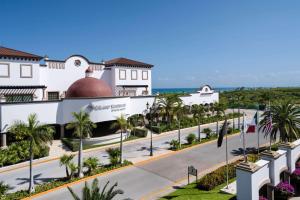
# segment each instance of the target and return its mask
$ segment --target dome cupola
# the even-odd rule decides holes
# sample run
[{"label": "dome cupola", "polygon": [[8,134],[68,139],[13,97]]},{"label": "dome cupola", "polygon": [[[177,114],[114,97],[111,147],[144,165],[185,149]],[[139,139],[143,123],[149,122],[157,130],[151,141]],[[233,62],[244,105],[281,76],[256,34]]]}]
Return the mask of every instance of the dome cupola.
[{"label": "dome cupola", "polygon": [[83,98],[104,97],[108,97],[113,96],[112,91],[109,85],[104,81],[103,80],[92,77],[93,71],[90,67],[88,67],[85,72],[86,73],[86,77],[78,80],[73,83],[68,89],[66,93],[66,98]]}]

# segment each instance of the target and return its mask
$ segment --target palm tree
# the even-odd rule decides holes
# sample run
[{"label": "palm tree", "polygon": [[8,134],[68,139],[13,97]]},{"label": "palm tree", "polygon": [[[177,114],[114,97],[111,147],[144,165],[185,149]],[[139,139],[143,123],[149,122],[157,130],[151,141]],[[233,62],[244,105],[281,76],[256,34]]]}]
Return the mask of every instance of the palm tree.
[{"label": "palm tree", "polygon": [[[262,114],[262,118],[263,118],[260,122],[260,128],[258,128],[264,132],[267,137],[270,133],[270,137],[272,140],[276,140],[278,132],[280,135],[280,140],[283,142],[291,141],[293,139],[298,139],[300,135],[299,126],[300,128],[300,108],[294,104],[288,101],[287,102],[283,102],[276,104],[273,105]],[[272,121],[272,127],[270,131],[268,131],[268,122],[271,117]]]},{"label": "palm tree", "polygon": [[96,126],[90,119],[89,114],[81,110],[81,111],[77,113],[75,112],[72,113],[74,119],[75,120],[71,122],[65,127],[68,129],[74,129],[73,135],[79,137],[80,141],[78,155],[78,175],[80,178],[84,176],[82,170],[82,153],[83,145],[82,141],[84,137],[88,137],[92,135],[92,130],[97,127]]},{"label": "palm tree", "polygon": [[82,190],[82,198],[81,198],[75,194],[75,193],[69,186],[68,189],[75,200],[110,200],[114,199],[115,196],[119,194],[123,194],[124,193],[122,190],[118,189],[115,190],[115,186],[116,188],[118,184],[116,183],[110,188],[107,190],[105,189],[108,187],[109,181],[108,181],[100,193],[100,190],[99,183],[98,179],[94,179],[91,188],[85,181],[85,185],[83,189]]},{"label": "palm tree", "polygon": [[205,110],[203,105],[199,104],[200,105],[195,104],[191,106],[193,107],[192,108],[191,111],[193,115],[193,117],[197,119],[198,129],[198,141],[201,142],[201,121],[205,115]]},{"label": "palm tree", "polygon": [[179,102],[174,109],[174,113],[176,116],[176,117],[178,124],[178,135],[179,149],[181,146],[181,126],[180,122],[182,118],[184,115],[185,111],[184,107],[183,107],[181,102]]},{"label": "palm tree", "polygon": [[32,169],[33,155],[34,157],[33,150],[37,148],[38,148],[43,145],[45,145],[48,143],[52,143],[52,140],[54,131],[53,127],[52,127],[48,125],[42,124],[38,121],[37,116],[36,114],[29,114],[28,119],[27,123],[26,123],[22,121],[17,121],[9,128],[9,132],[17,135],[21,135],[25,138],[23,139],[29,140],[30,144],[30,150],[29,148],[30,156],[30,174],[29,193],[33,193],[34,189],[33,171]]},{"label": "palm tree", "polygon": [[216,125],[216,132],[218,135],[219,131],[219,120],[222,116],[223,114],[225,117],[225,105],[221,103],[214,103],[214,105],[216,113],[217,120]]},{"label": "palm tree", "polygon": [[122,113],[120,117],[117,117],[116,122],[114,122],[111,126],[111,128],[116,128],[120,129],[121,134],[120,139],[120,164],[122,164],[123,160],[122,156],[123,152],[123,133],[125,133],[129,128],[130,130],[131,126],[129,122],[125,117]]},{"label": "palm tree", "polygon": [[158,99],[158,104],[161,108],[161,112],[165,114],[167,121],[170,124],[173,118],[174,110],[174,109],[178,103],[182,103],[182,100],[180,99],[178,94],[167,94],[165,95],[161,95]]},{"label": "palm tree", "polygon": [[88,168],[87,174],[89,174],[94,170],[97,168],[99,160],[97,157],[89,157],[89,158],[85,160],[83,166],[87,168]]},{"label": "palm tree", "polygon": [[60,166],[63,166],[64,165],[66,169],[66,174],[67,178],[70,178],[69,167],[71,162],[75,155],[69,155],[65,154],[61,157],[60,158]]}]

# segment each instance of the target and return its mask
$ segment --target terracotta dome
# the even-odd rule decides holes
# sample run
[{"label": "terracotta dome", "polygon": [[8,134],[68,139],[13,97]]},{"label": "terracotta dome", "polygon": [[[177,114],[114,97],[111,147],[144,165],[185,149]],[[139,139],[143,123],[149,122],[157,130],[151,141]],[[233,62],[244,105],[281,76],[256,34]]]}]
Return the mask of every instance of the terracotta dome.
[{"label": "terracotta dome", "polygon": [[104,97],[113,96],[112,93],[112,91],[110,87],[105,81],[91,77],[85,77],[74,82],[68,89],[66,93],[66,98],[71,98],[90,97]]}]

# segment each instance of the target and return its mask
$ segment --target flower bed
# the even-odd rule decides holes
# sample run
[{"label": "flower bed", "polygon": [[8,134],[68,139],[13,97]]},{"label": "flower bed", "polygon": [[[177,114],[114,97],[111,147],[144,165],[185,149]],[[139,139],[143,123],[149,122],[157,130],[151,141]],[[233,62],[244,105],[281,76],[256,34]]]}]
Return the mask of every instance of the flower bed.
[{"label": "flower bed", "polygon": [[[203,190],[209,191],[213,189],[217,186],[222,184],[226,182],[226,173],[227,167],[225,166],[223,166],[201,178],[197,184],[197,188]],[[228,175],[229,179],[231,179],[236,177],[235,166],[239,161],[228,165]]]},{"label": "flower bed", "polygon": [[276,194],[275,194],[278,198],[279,199],[288,199],[288,198],[293,196],[295,190],[293,186],[287,182],[280,182],[275,188],[275,190]]}]

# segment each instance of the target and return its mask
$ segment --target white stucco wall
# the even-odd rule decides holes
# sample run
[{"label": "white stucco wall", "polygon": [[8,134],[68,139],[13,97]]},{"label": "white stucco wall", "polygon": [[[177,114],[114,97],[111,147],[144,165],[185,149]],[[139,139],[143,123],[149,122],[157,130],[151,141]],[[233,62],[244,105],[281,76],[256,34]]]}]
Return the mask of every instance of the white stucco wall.
[{"label": "white stucco wall", "polygon": [[60,102],[37,102],[33,103],[26,103],[8,104],[4,104],[0,105],[0,116],[1,122],[0,124],[1,132],[6,132],[8,127],[18,120],[26,121],[29,115],[33,113],[36,113],[38,117],[38,120],[42,123],[50,124],[54,124],[61,120],[62,115],[61,115],[57,112]]},{"label": "white stucco wall", "polygon": [[271,182],[275,187],[280,181],[280,173],[285,170],[288,169],[287,164],[287,158],[286,151],[284,150],[278,150],[277,153],[279,153],[280,156],[278,158],[274,159],[274,158],[262,155],[262,159],[265,160],[270,161],[270,171],[269,175],[271,180]]},{"label": "white stucco wall", "polygon": [[[0,63],[3,64],[8,64],[9,66],[9,77],[0,77],[0,85],[6,85],[4,86],[10,85],[14,86],[18,85],[40,85],[39,66],[39,62],[37,61],[14,60],[9,59],[0,59]],[[21,65],[31,65],[32,71],[32,77],[25,78],[20,76],[21,70]]]},{"label": "white stucco wall", "polygon": [[[63,63],[65,67],[61,69],[53,68],[49,68],[49,64],[47,61],[47,67],[40,67],[41,69],[41,84],[48,86],[47,87],[46,92],[51,92],[51,91],[55,92],[59,91],[60,95],[64,92],[69,88],[71,84],[80,79],[85,77],[85,71],[90,65],[86,59],[80,56],[71,56]],[[94,69],[93,76],[93,77],[98,78],[102,78],[102,76],[104,72],[104,70],[99,71],[95,70]],[[81,64],[80,66],[75,66],[74,62],[76,61],[74,60],[80,60]],[[105,80],[109,80],[108,76]]]},{"label": "white stucco wall", "polygon": [[270,182],[269,177],[269,161],[261,160],[260,160],[255,163],[259,166],[258,170],[254,172],[251,172],[239,169],[236,169],[237,179],[237,199],[240,200],[258,200],[259,198],[259,189],[265,184],[269,182]]}]

